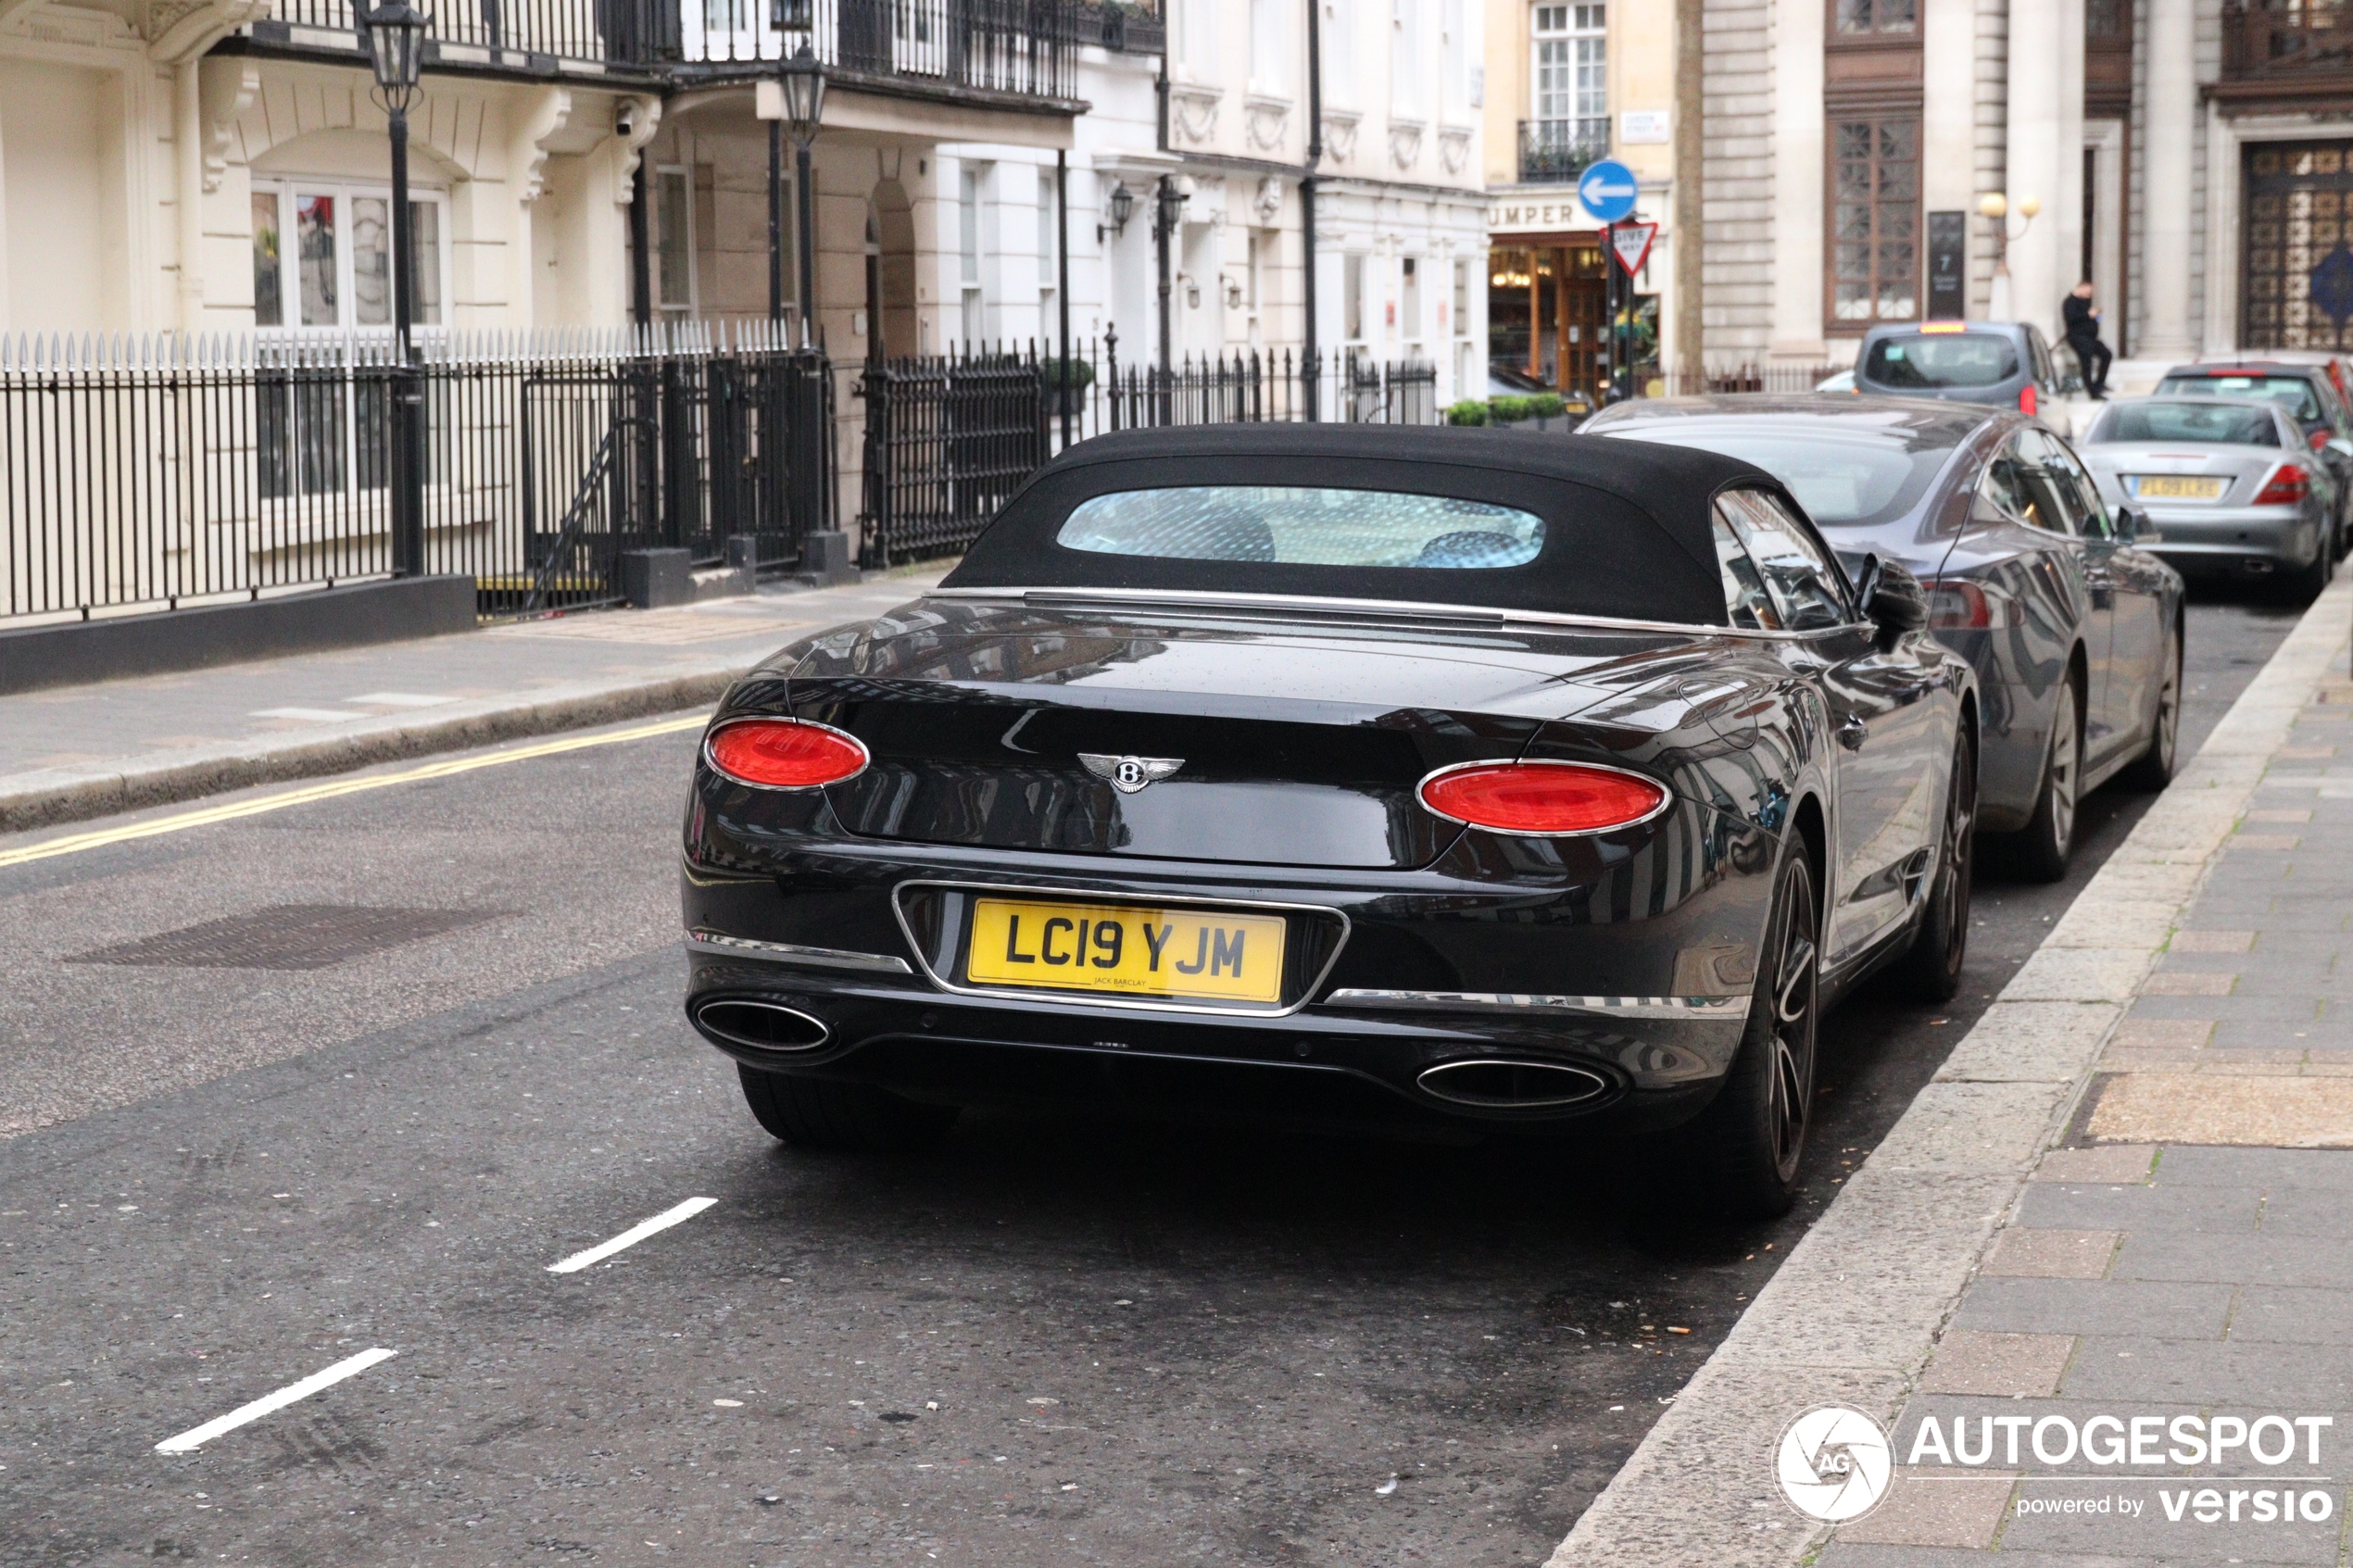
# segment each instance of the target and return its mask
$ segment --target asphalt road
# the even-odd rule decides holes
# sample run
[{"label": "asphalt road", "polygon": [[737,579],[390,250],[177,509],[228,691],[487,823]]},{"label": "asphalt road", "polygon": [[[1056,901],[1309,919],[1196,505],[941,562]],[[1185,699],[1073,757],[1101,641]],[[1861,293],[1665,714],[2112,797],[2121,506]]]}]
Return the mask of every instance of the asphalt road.
[{"label": "asphalt road", "polygon": [[[1942,1013],[1859,997],[1827,1026],[1823,1111],[1805,1202],[1787,1222],[1735,1232],[1673,1225],[1646,1212],[1606,1161],[1051,1118],[969,1116],[939,1155],[909,1162],[789,1156],[749,1119],[731,1070],[680,1019],[673,843],[691,734],[676,733],[486,766],[6,867],[0,870],[0,1563],[1484,1563],[1540,1562],[2146,802],[2108,792],[2087,802],[2078,871],[2060,887],[1981,884],[1969,987]],[[2279,609],[2210,602],[2192,608],[2184,746],[2195,746],[2294,621]],[[344,926],[354,957],[321,969],[249,967],[322,906],[409,909],[404,930]],[[181,1456],[156,1444],[371,1348],[396,1356]],[[697,1196],[715,1204],[595,1266],[559,1275],[547,1266]]]}]

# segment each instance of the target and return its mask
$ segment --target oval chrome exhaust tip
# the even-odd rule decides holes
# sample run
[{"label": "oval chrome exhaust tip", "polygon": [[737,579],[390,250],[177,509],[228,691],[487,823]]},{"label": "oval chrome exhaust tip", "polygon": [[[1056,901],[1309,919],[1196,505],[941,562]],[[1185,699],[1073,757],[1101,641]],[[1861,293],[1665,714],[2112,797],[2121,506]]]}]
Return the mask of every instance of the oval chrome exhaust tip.
[{"label": "oval chrome exhaust tip", "polygon": [[1555,1109],[1572,1106],[1604,1094],[1611,1086],[1607,1078],[1588,1070],[1558,1063],[1500,1060],[1472,1060],[1443,1063],[1425,1070],[1417,1076],[1417,1085],[1431,1096],[1457,1104],[1489,1110]]},{"label": "oval chrome exhaust tip", "polygon": [[830,1027],[821,1020],[800,1010],[772,1002],[749,998],[724,998],[703,1003],[694,1015],[698,1025],[711,1035],[737,1046],[766,1052],[799,1052],[817,1048],[830,1037]]}]

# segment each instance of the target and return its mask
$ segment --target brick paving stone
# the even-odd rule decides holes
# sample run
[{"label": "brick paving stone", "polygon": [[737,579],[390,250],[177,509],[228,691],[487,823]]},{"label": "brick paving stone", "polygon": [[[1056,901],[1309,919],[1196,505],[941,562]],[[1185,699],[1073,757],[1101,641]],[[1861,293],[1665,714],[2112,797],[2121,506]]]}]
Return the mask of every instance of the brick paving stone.
[{"label": "brick paving stone", "polygon": [[2265,1341],[2343,1345],[2353,1343],[2353,1290],[2298,1287],[2250,1286],[2241,1291],[2231,1316],[2227,1336],[2232,1340]]},{"label": "brick paving stone", "polygon": [[2070,1399],[2145,1401],[2322,1411],[2353,1410],[2353,1346],[2252,1340],[2208,1341],[2084,1336],[2063,1378],[2062,1392]]},{"label": "brick paving stone", "polygon": [[2185,1147],[2162,1148],[2157,1160],[2163,1181],[2257,1186],[2271,1190],[2292,1186],[2326,1187],[2353,1194],[2353,1153],[2314,1150]]},{"label": "brick paving stone", "polygon": [[1953,1329],[1946,1333],[1917,1386],[1923,1393],[2048,1397],[2055,1393],[2077,1342],[2076,1336]]},{"label": "brick paving stone", "polygon": [[2294,850],[2301,841],[2300,835],[2253,834],[2241,833],[2233,835],[2223,847],[2228,850],[2252,852],[2281,852]]},{"label": "brick paving stone", "polygon": [[2070,1228],[2139,1233],[2145,1231],[2225,1231],[2254,1235],[2266,1213],[2264,1192],[2255,1188],[2210,1187],[2175,1184],[2110,1185],[2043,1184],[2030,1187],[2022,1199],[2017,1223],[2023,1227],[2057,1229]]},{"label": "brick paving stone", "polygon": [[2097,1279],[2106,1274],[2119,1240],[2119,1233],[2108,1230],[2077,1230],[2008,1228],[2002,1233],[1981,1272],[1988,1274],[2017,1277]]},{"label": "brick paving stone", "polygon": [[2200,1019],[2223,1022],[2309,1022],[2319,1015],[2320,998],[2316,996],[2284,996],[2259,993],[2225,996],[2182,996],[2145,995],[2133,1005],[2131,1017],[2164,1020]]},{"label": "brick paving stone", "polygon": [[1953,1319],[1956,1326],[1992,1331],[2049,1334],[2128,1333],[2171,1338],[2221,1338],[2230,1319],[2235,1286],[2222,1282],[1995,1277],[1982,1274],[1965,1295]]},{"label": "brick paving stone", "polygon": [[2306,1077],[2276,1063],[2268,1076],[2252,1065],[2245,1075],[2169,1073],[2120,1073],[2104,1079],[2086,1127],[2093,1137],[2123,1141],[2316,1148],[2353,1146],[2353,1078]]},{"label": "brick paving stone", "polygon": [[[2267,1235],[2353,1238],[2353,1205],[2347,1202],[2343,1193],[2329,1189],[2308,1187],[2284,1187],[2268,1194],[2261,1210],[2260,1229]],[[2353,1321],[2346,1324],[2348,1340],[2353,1340]]]},{"label": "brick paving stone", "polygon": [[2183,929],[2175,933],[2169,946],[2171,954],[2196,953],[2241,953],[2248,951],[2254,944],[2258,933],[2251,929],[2227,929],[2196,930]]},{"label": "brick paving stone", "polygon": [[2306,823],[2311,822],[2314,814],[2311,809],[2267,809],[2251,810],[2246,813],[2245,820],[2250,822],[2268,823]]},{"label": "brick paving stone", "polygon": [[2007,1474],[1957,1475],[1930,1468],[1917,1471],[1898,1466],[1886,1496],[1872,1514],[1838,1529],[1838,1540],[1922,1547],[1950,1547],[1982,1549],[1992,1546],[2008,1509],[2013,1482]]},{"label": "brick paving stone", "polygon": [[2129,1017],[2120,1023],[2111,1039],[2111,1048],[2145,1047],[2182,1049],[2193,1049],[2206,1046],[2214,1027],[2212,1019],[2150,1019]]},{"label": "brick paving stone", "polygon": [[2200,1282],[2238,1285],[2315,1286],[2353,1288],[2353,1242],[2334,1238],[2265,1235],[2245,1236],[2151,1232],[2127,1236],[2111,1268],[2110,1276],[2119,1280]]},{"label": "brick paving stone", "polygon": [[2239,976],[2234,971],[2216,971],[2168,970],[2152,974],[2144,985],[2142,995],[2173,997],[2224,997],[2232,994]]},{"label": "brick paving stone", "polygon": [[2030,1180],[2033,1182],[2095,1182],[2111,1185],[2145,1182],[2150,1175],[2158,1151],[2155,1146],[2117,1145],[2096,1148],[2064,1148],[2049,1150]]}]

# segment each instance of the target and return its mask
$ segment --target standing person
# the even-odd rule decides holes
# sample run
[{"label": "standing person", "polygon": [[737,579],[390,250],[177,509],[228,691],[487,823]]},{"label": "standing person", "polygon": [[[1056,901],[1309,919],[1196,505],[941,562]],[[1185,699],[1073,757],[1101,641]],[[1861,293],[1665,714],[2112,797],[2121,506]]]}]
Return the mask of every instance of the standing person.
[{"label": "standing person", "polygon": [[2080,362],[2087,394],[2093,400],[2105,400],[2107,377],[2113,357],[2111,351],[2100,341],[2098,326],[2102,312],[2092,305],[2094,286],[2088,279],[2075,286],[2062,305],[2066,342]]}]

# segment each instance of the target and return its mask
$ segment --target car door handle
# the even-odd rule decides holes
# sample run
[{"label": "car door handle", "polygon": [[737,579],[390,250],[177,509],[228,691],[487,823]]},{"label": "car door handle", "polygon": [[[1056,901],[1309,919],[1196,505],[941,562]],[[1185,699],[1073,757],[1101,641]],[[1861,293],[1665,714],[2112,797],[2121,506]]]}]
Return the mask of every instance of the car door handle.
[{"label": "car door handle", "polygon": [[1857,716],[1850,713],[1842,718],[1834,732],[1838,744],[1851,751],[1857,751],[1862,747],[1869,734],[1869,725]]}]

